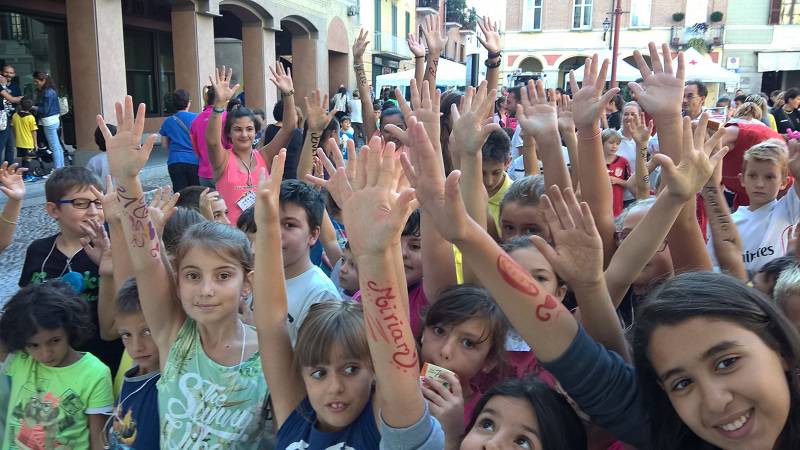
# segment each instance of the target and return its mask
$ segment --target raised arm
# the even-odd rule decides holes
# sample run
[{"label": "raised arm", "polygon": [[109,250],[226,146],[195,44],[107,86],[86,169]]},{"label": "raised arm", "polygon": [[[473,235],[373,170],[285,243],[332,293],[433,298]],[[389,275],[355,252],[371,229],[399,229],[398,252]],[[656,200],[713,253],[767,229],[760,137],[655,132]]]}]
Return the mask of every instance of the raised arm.
[{"label": "raised arm", "polygon": [[360,284],[366,332],[376,378],[377,398],[382,419],[392,428],[410,427],[423,417],[425,406],[419,383],[419,361],[405,305],[399,292],[406,289],[405,280],[393,267],[400,249],[400,233],[412,209],[413,190],[409,189],[397,194],[395,190],[400,168],[399,158],[393,142],[381,147],[378,140],[372,140],[368,149],[364,149],[358,156],[359,166],[367,170],[360,171],[352,191],[343,206],[343,214],[352,251],[358,262]]},{"label": "raised arm", "polygon": [[353,66],[356,76],[357,86],[362,107],[363,123],[366,136],[364,140],[368,142],[377,131],[376,125],[372,115],[373,107],[369,81],[364,68],[363,56],[369,41],[367,41],[368,32],[362,29],[352,46],[353,58]]},{"label": "raised arm", "polygon": [[[160,351],[166,355],[168,350],[185,318],[185,314],[181,306],[175,299],[173,282],[163,262],[160,240],[155,231],[155,226],[150,217],[139,177],[139,173],[144,166],[152,150],[156,135],[150,135],[141,146],[145,117],[145,104],[140,104],[135,117],[132,96],[126,96],[123,104],[116,102],[118,133],[112,137],[102,116],[97,115],[97,123],[105,138],[111,175],[117,182],[117,195],[122,206],[122,224],[139,287],[142,311]],[[162,364],[167,360],[163,357]]]},{"label": "raised arm", "polygon": [[442,51],[445,47],[447,40],[446,36],[442,36],[438,13],[427,16],[422,26],[422,31],[428,50],[428,58],[426,67],[424,80],[428,81],[429,89],[433,92],[436,88],[436,79],[438,68],[438,64]]},{"label": "raised arm", "polygon": [[523,131],[526,135],[530,135],[535,139],[537,146],[537,153],[542,162],[546,186],[557,185],[560,189],[569,188],[572,184],[561,150],[561,142],[558,127],[555,91],[551,89],[546,96],[543,81],[538,79],[535,83],[531,80],[528,85],[520,90],[521,100],[517,107],[516,116],[518,120],[518,126],[522,126]]},{"label": "raised arm", "polygon": [[26,190],[22,177],[27,169],[23,168],[18,168],[16,164],[9,166],[7,162],[3,162],[0,166],[0,192],[6,195],[7,201],[0,216],[0,252],[9,246],[13,240],[14,232],[16,228]]},{"label": "raised arm", "polygon": [[286,324],[288,309],[282,257],[279,198],[286,153],[282,150],[272,161],[272,172],[268,178],[262,173],[257,192],[257,202],[255,206],[255,217],[257,228],[255,247],[255,270],[261,275],[255,277],[253,302],[255,307],[253,313],[257,332],[263,372],[270,389],[276,429],[280,427],[306,395],[304,384],[300,375],[293,367],[293,352]]},{"label": "raised arm", "polygon": [[497,22],[492,22],[486,15],[480,20],[478,20],[478,25],[483,35],[478,34],[477,38],[487,51],[488,55],[486,62],[487,71],[486,76],[487,85],[490,90],[497,88],[499,79],[501,62],[501,45],[499,29]]},{"label": "raised arm", "polygon": [[608,264],[615,250],[613,213],[612,208],[612,190],[604,158],[601,139],[600,118],[605,112],[605,106],[619,90],[615,87],[601,95],[605,82],[608,65],[608,60],[604,60],[601,65],[597,54],[586,60],[583,85],[579,89],[573,72],[570,72],[570,85],[573,92],[572,110],[578,138],[578,149],[580,164],[578,174],[582,197],[589,205],[597,227],[603,240],[604,248],[604,261]]},{"label": "raised arm", "polygon": [[297,115],[295,105],[293,83],[290,70],[285,70],[282,63],[278,61],[275,64],[276,68],[269,67],[271,74],[270,80],[279,89],[281,97],[283,101],[283,125],[273,139],[259,150],[265,161],[270,161],[281,149],[286,147],[297,125]]},{"label": "raised arm", "polygon": [[216,69],[213,75],[209,77],[211,85],[215,88],[215,99],[212,112],[209,118],[205,134],[208,152],[208,157],[213,170],[215,179],[219,179],[222,175],[225,169],[230,154],[223,148],[221,138],[223,125],[221,117],[229,101],[238,89],[240,84],[231,87],[230,82],[232,74],[232,69],[223,67]]},{"label": "raised arm", "polygon": [[559,132],[567,148],[570,162],[570,175],[572,182],[572,186],[577,192],[579,185],[579,169],[580,165],[578,144],[578,140],[572,110],[572,100],[567,94],[562,94],[557,100],[558,112],[557,110]]},{"label": "raised arm", "polygon": [[311,174],[314,164],[314,156],[322,144],[321,139],[324,132],[330,122],[335,117],[336,109],[328,110],[329,103],[328,94],[321,95],[319,89],[314,89],[311,93],[310,99],[305,97],[307,120],[306,118],[307,131],[304,143],[298,163],[297,174],[301,180],[306,174]]},{"label": "raised arm", "polygon": [[421,85],[423,81],[425,72],[425,55],[426,51],[425,47],[420,40],[419,41],[414,33],[409,33],[407,37],[407,41],[409,49],[414,56],[415,60],[415,69],[414,78],[417,84]]},{"label": "raised arm", "polygon": [[619,305],[630,286],[654,255],[663,245],[678,216],[702,185],[706,183],[713,171],[727,152],[727,148],[709,157],[719,135],[704,145],[702,136],[705,132],[705,123],[702,118],[693,136],[690,120],[684,119],[684,126],[681,132],[682,139],[681,162],[676,167],[670,158],[663,154],[655,155],[654,159],[662,166],[665,188],[659,194],[656,201],[639,224],[631,230],[622,230],[623,238],[606,271],[606,280],[610,294],[615,306]]},{"label": "raised arm", "polygon": [[644,115],[637,113],[632,120],[631,129],[636,147],[636,152],[635,163],[632,185],[632,190],[637,200],[646,199],[649,195],[650,190],[649,183],[649,173],[646,166],[647,160],[647,145],[650,137],[650,133],[653,128],[653,124],[652,120],[646,125]]}]

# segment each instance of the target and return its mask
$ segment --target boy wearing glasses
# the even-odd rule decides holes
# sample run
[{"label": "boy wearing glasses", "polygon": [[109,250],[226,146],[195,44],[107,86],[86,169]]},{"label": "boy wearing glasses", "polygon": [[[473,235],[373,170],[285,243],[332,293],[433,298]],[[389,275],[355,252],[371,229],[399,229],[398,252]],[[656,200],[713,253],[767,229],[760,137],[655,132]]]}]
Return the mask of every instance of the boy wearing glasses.
[{"label": "boy wearing glasses", "polygon": [[89,189],[93,186],[99,190],[103,189],[102,184],[94,173],[83,167],[67,167],[55,171],[48,179],[45,185],[46,205],[47,212],[57,223],[59,230],[55,235],[33,241],[28,247],[19,282],[19,287],[55,280],[63,280],[70,284],[83,300],[89,303],[95,330],[91,339],[78,350],[90,352],[102,360],[115,374],[122,352],[122,346],[119,340],[111,342],[105,342],[100,339],[97,312],[100,251],[88,243],[84,246],[80,240],[87,235],[85,229],[90,221],[104,223],[104,216],[101,202]]}]

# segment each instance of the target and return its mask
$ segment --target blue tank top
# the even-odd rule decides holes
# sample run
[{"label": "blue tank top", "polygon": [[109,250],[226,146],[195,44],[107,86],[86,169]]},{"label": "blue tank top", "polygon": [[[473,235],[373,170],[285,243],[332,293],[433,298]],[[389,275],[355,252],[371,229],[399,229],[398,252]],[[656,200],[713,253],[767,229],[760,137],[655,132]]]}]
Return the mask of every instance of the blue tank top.
[{"label": "blue tank top", "polygon": [[374,416],[371,398],[355,421],[346,428],[336,432],[322,432],[316,428],[316,414],[307,397],[301,403],[291,414],[279,429],[276,438],[276,450],[283,450],[327,449],[334,450],[370,450],[379,448],[381,437]]}]

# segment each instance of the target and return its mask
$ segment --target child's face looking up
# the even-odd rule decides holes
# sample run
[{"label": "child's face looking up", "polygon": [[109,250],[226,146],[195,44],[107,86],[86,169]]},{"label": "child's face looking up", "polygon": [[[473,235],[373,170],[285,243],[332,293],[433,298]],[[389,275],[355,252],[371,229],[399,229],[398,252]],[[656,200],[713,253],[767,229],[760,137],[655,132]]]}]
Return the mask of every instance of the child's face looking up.
[{"label": "child's face looking up", "polygon": [[421,355],[424,362],[428,362],[455,372],[462,384],[466,383],[483,369],[490,370],[494,367],[495,363],[487,359],[493,344],[490,337],[489,324],[485,318],[476,317],[457,324],[436,324],[426,326],[423,331],[421,351]]},{"label": "child's face looking up", "polygon": [[73,351],[69,345],[67,332],[62,328],[52,330],[48,329],[39,329],[38,332],[28,339],[25,350],[33,359],[42,364],[49,367],[65,367],[68,363],[69,357],[72,351]]},{"label": "child's face looking up", "polygon": [[536,206],[521,203],[516,201],[504,203],[500,214],[501,228],[501,239],[505,242],[510,240],[515,237],[522,236],[538,235],[549,241],[550,237],[549,228],[544,218],[543,212]]},{"label": "child's face looking up", "polygon": [[541,433],[536,414],[529,401],[514,397],[497,395],[491,398],[486,404],[462,442],[460,450],[480,450],[492,448],[519,448],[531,450],[539,450],[543,449],[540,437]]},{"label": "child's face looking up", "polygon": [[750,200],[750,210],[754,210],[762,206],[775,200],[780,190],[785,187],[786,177],[782,172],[780,165],[775,161],[753,159],[747,162],[744,173],[740,174],[739,178],[747,193]]},{"label": "child's face looking up", "polygon": [[406,277],[406,281],[409,286],[413,285],[420,281],[423,275],[422,268],[421,241],[420,236],[414,235],[405,235],[401,237],[401,244],[404,268]]}]

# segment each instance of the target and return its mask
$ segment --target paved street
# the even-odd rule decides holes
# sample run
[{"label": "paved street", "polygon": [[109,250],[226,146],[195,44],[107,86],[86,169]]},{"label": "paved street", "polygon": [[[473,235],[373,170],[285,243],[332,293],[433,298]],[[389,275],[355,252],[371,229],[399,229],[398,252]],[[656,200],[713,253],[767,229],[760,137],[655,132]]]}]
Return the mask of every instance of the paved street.
[{"label": "paved street", "polygon": [[[45,203],[44,190],[45,179],[37,182],[26,185],[27,190],[25,199],[13,243],[0,255],[0,305],[4,304],[16,291],[18,287],[18,282],[27,247],[33,240],[52,235],[58,231],[57,223],[47,215],[44,205]],[[145,190],[150,191],[157,187],[170,183],[165,163],[166,155],[161,152],[155,150],[147,167],[143,170],[141,175]],[[5,197],[0,194],[0,211],[5,203]]]}]

